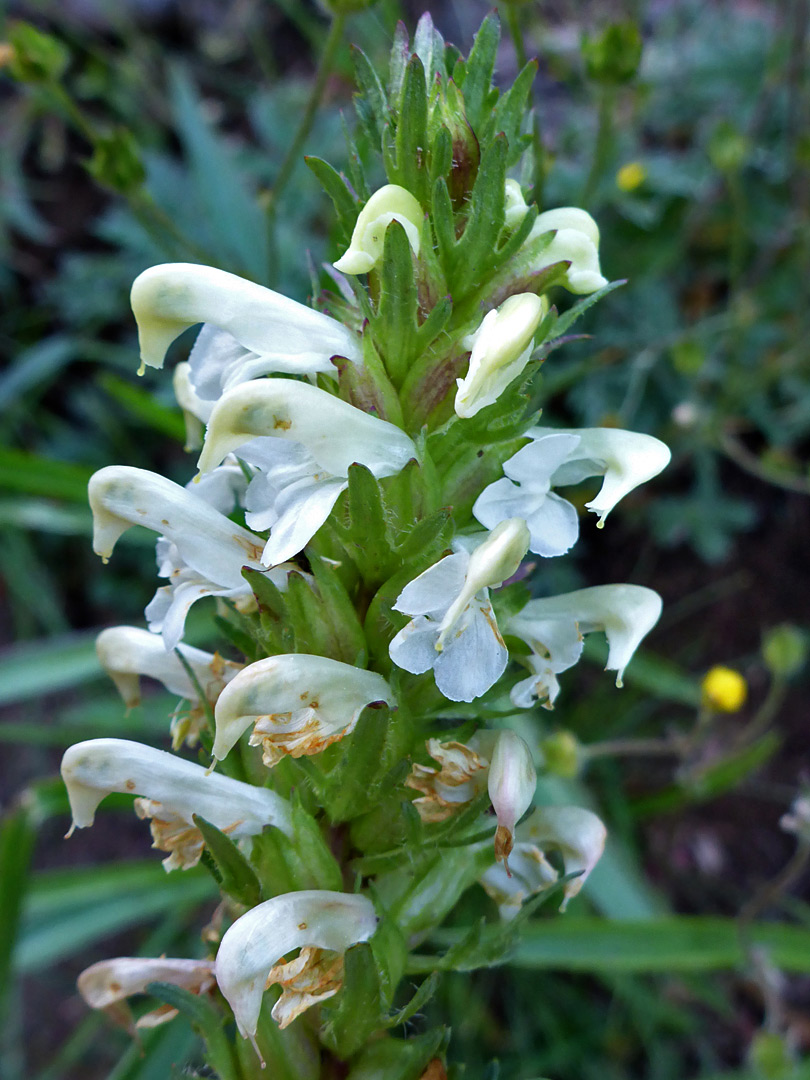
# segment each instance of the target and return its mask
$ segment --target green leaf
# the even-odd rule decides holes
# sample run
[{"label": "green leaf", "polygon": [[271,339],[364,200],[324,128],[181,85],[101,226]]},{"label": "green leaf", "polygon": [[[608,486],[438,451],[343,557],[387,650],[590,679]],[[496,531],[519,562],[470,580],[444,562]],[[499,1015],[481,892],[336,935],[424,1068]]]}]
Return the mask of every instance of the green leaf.
[{"label": "green leaf", "polygon": [[93,472],[92,468],[67,462],[51,460],[22,450],[0,448],[0,490],[19,492],[31,495],[44,496],[87,504],[87,485]]},{"label": "green leaf", "polygon": [[341,243],[348,245],[358,214],[357,200],[343,177],[327,162],[315,156],[307,156],[304,160],[323,187],[333,204],[337,215],[339,227],[339,239]]},{"label": "green leaf", "polygon": [[406,68],[410,55],[410,47],[408,31],[404,23],[400,20],[396,27],[389,62],[389,76],[388,91],[390,99],[398,101],[400,96]]},{"label": "green leaf", "polygon": [[371,1043],[363,1050],[352,1065],[347,1080],[419,1080],[431,1059],[435,1057],[447,1040],[449,1032],[440,1027],[408,1040],[382,1039]]},{"label": "green leaf", "polygon": [[44,694],[76,686],[105,676],[96,655],[95,642],[98,631],[74,633],[33,643],[15,645],[0,651],[0,705],[40,698]]},{"label": "green leaf", "polygon": [[533,81],[537,73],[538,65],[537,60],[531,60],[520,72],[511,88],[501,96],[484,125],[484,133],[480,136],[485,145],[498,133],[504,133],[509,145],[509,152],[507,162],[508,168],[516,164],[524,149],[520,136],[520,132],[526,111]]},{"label": "green leaf", "polygon": [[150,390],[146,390],[115,374],[105,374],[99,381],[102,388],[109,396],[120,403],[134,419],[138,420],[147,427],[159,432],[180,443],[184,443],[186,435],[185,425],[179,409],[162,405]]},{"label": "green leaf", "polygon": [[355,107],[361,123],[375,148],[380,147],[383,130],[389,119],[388,103],[385,91],[373,66],[363,51],[354,44],[351,49],[354,67],[355,79],[360,91],[355,97]]},{"label": "green leaf", "polygon": [[453,252],[453,272],[447,276],[450,291],[456,302],[470,290],[476,288],[491,271],[492,255],[497,249],[497,241],[504,224],[507,144],[505,136],[497,135],[483,153],[471,196],[469,217],[463,233]]},{"label": "green leaf", "polygon": [[429,195],[428,186],[427,151],[429,144],[427,129],[427,98],[424,69],[420,57],[413,55],[407,65],[399,102],[394,147],[394,164],[393,175],[389,171],[389,180],[402,186],[412,193],[423,206],[427,204]]},{"label": "green leaf", "polygon": [[435,27],[429,12],[424,12],[418,20],[413,43],[413,51],[421,60],[424,68],[426,85],[429,93],[433,87],[438,76],[442,77],[446,74],[445,63],[445,43],[441,34]]},{"label": "green leaf", "polygon": [[348,469],[348,493],[347,497],[348,523],[346,536],[351,554],[365,582],[378,584],[389,575],[392,558],[391,541],[387,524],[384,498],[380,484],[367,467],[355,462]]},{"label": "green leaf", "polygon": [[108,1075],[107,1080],[154,1080],[158,1078],[168,1078],[177,1073],[182,1074],[184,1067],[198,1053],[198,1040],[188,1027],[178,1023],[170,1023],[163,1026],[142,1032],[137,1042],[133,1040],[115,1068]]},{"label": "green leaf", "polygon": [[385,1023],[385,1027],[390,1029],[404,1024],[423,1008],[426,1003],[434,996],[441,980],[440,973],[434,971],[422,982],[407,1004],[388,1018]]},{"label": "green leaf", "polygon": [[570,309],[557,319],[552,331],[555,337],[561,336],[591,307],[607,295],[626,284],[626,280],[618,280],[610,283],[574,304]]},{"label": "green leaf", "polygon": [[224,1017],[206,996],[192,993],[186,989],[170,983],[154,982],[145,987],[148,993],[174,1008],[189,1020],[194,1029],[205,1041],[209,1065],[215,1069],[219,1080],[240,1080],[240,1074],[233,1045],[227,1037],[224,1028]]},{"label": "green leaf", "polygon": [[[80,953],[99,940],[146,921],[216,899],[219,893],[204,870],[196,869],[167,874],[159,862],[151,860],[77,869],[39,872],[31,877],[31,886],[24,901],[21,931],[14,957],[15,969],[24,973],[41,970],[65,957]],[[70,841],[77,845],[80,833]]]},{"label": "green leaf", "polygon": [[375,959],[370,945],[366,941],[350,948],[344,953],[344,973],[342,989],[335,1000],[336,1007],[324,1007],[324,1016],[328,1018],[321,1035],[325,1043],[339,1058],[344,1060],[360,1050],[369,1037],[379,1028],[383,1005],[381,988]]},{"label": "green leaf", "polygon": [[[363,629],[356,609],[334,566],[310,553],[310,566],[322,602],[323,619],[331,631],[333,642],[332,653],[335,659],[359,667],[366,667],[368,659],[368,649]],[[363,467],[352,465],[350,469]]]},{"label": "green leaf", "polygon": [[245,857],[231,839],[217,827],[199,815],[193,814],[193,821],[203,836],[208,852],[217,867],[220,888],[248,908],[256,906],[261,900],[261,887],[255,873]]},{"label": "green leaf", "polygon": [[[0,1031],[6,1031],[10,997],[15,991],[11,970],[15,943],[29,875],[29,867],[36,836],[36,832],[29,813],[21,808],[4,817],[0,823],[0,880],[3,884],[0,893],[0,925],[4,929],[0,939]],[[0,1045],[6,1040],[0,1038]]]},{"label": "green leaf", "polygon": [[[607,973],[641,973],[662,972],[666,974],[734,969],[747,963],[747,947],[741,936],[740,925],[733,919],[698,916],[671,916],[647,920],[615,921],[589,916],[565,916],[528,925],[510,963],[520,968]],[[746,926],[746,937],[751,944],[766,951],[769,962],[782,971],[810,973],[810,930],[782,923],[763,923]],[[445,930],[437,935],[443,941],[452,936]]]},{"label": "green leaf", "polygon": [[483,126],[484,119],[492,101],[491,86],[500,34],[500,24],[496,15],[492,12],[484,20],[475,36],[473,46],[466,61],[463,88],[465,107],[467,119],[476,135]]},{"label": "green leaf", "polygon": [[409,241],[402,225],[394,219],[385,231],[383,260],[380,272],[380,296],[377,316],[374,321],[374,332],[376,344],[384,360],[387,373],[395,386],[399,387],[408,373],[415,349],[416,318],[418,301],[414,276],[413,260]]},{"label": "green leaf", "polygon": [[388,709],[367,707],[362,713],[354,730],[343,742],[345,748],[342,760],[329,776],[330,794],[327,807],[330,818],[335,823],[350,820],[369,810],[379,796],[379,786],[382,778],[380,769],[391,717]]}]

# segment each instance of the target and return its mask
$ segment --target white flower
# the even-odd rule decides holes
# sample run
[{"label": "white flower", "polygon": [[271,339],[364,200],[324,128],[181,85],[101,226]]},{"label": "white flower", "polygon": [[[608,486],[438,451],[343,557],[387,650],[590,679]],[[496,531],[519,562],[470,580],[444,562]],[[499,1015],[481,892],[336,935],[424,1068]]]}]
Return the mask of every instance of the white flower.
[{"label": "white flower", "polygon": [[606,670],[617,670],[616,686],[621,686],[624,670],[641,641],[657,622],[662,610],[662,601],[657,593],[646,587],[628,584],[614,584],[588,588],[556,596],[529,601],[520,612],[509,621],[506,631],[525,641],[535,653],[529,664],[534,673],[530,679],[516,685],[512,692],[512,703],[527,708],[535,696],[552,704],[558,690],[556,674],[575,664],[580,654],[582,635],[598,630],[605,631],[609,647]]},{"label": "white flower", "polygon": [[[223,937],[216,959],[216,977],[219,988],[231,1007],[240,1033],[254,1043],[263,994],[268,977],[282,958],[294,949],[308,947],[343,952],[352,945],[369,939],[376,930],[377,919],[372,902],[363,896],[320,890],[308,890],[279,895],[254,907],[234,922]],[[278,1015],[279,1001],[272,1011],[275,1019]]]},{"label": "white flower", "polygon": [[251,483],[247,493],[248,523],[252,528],[272,531],[261,558],[265,565],[277,564],[301,551],[326,520],[340,493],[347,487],[348,467],[355,462],[365,465],[378,477],[393,475],[417,454],[414,444],[399,427],[368,414],[322,390],[301,382],[279,379],[245,383],[224,394],[213,410],[198,467],[203,474],[217,466],[231,451],[239,450],[239,456],[261,470]]},{"label": "white flower", "polygon": [[530,748],[522,738],[511,730],[502,730],[497,734],[491,754],[488,781],[488,791],[498,822],[495,839],[495,854],[498,861],[506,860],[513,848],[513,837],[516,824],[531,805],[534,799],[537,778]]},{"label": "white flower", "polygon": [[564,886],[564,898],[560,910],[565,910],[569,900],[579,892],[604,851],[607,832],[602,822],[595,814],[582,808],[565,806],[545,806],[536,808],[530,817],[517,827],[508,867],[497,863],[485,872],[481,879],[482,886],[497,904],[502,918],[511,919],[517,915],[523,902],[539,892],[546,890],[557,881],[557,873],[544,856],[549,848],[558,850],[563,857],[565,874],[579,874]]},{"label": "white flower", "polygon": [[557,429],[534,427],[525,433],[532,441],[504,463],[504,477],[485,488],[474,504],[473,513],[482,524],[491,528],[504,518],[519,516],[525,519],[531,533],[530,551],[546,557],[564,554],[576,541],[578,534],[577,512],[571,504],[551,491],[551,487],[575,484],[589,476],[603,474],[604,480],[598,495],[585,505],[599,516],[598,527],[602,527],[607,516],[621,498],[638,486],[656,476],[670,461],[670,451],[662,441],[650,436],[613,428]]},{"label": "white flower", "polygon": [[455,741],[442,742],[434,737],[426,741],[426,749],[431,758],[439,763],[440,768],[414,763],[404,784],[422,794],[412,802],[422,820],[429,823],[442,822],[468,805],[483,791],[487,781],[489,761],[487,752],[490,746],[482,746],[481,735],[486,733],[475,733],[466,744]]},{"label": "white flower", "polygon": [[273,372],[301,375],[336,372],[330,358],[337,355],[359,363],[362,358],[358,337],[336,320],[262,286],[221,270],[196,264],[174,263],[154,266],[138,276],[132,286],[131,305],[138,325],[142,366],[162,367],[168,346],[187,328],[198,323],[211,324],[203,328],[191,356],[191,382],[200,398],[213,400],[231,386]]},{"label": "white flower", "polygon": [[613,428],[557,429],[536,427],[525,433],[535,441],[549,435],[571,435],[579,437],[579,442],[565,463],[558,468],[552,478],[553,486],[574,484],[589,476],[603,474],[604,480],[598,495],[585,506],[599,516],[598,526],[602,527],[607,516],[617,503],[636,487],[658,475],[670,461],[671,455],[668,447],[661,441],[649,435]]},{"label": "white flower", "polygon": [[222,761],[246,729],[254,724],[250,744],[262,746],[264,763],[272,767],[286,754],[296,757],[315,754],[352,731],[363,709],[374,703],[396,704],[393,694],[384,678],[379,674],[328,658],[306,654],[284,654],[263,659],[244,668],[220,694],[215,711],[216,733],[213,749],[214,758]]},{"label": "white flower", "polygon": [[577,512],[574,506],[551,491],[555,471],[572,457],[581,440],[575,434],[552,434],[537,438],[503,463],[505,476],[486,487],[473,505],[473,514],[485,527],[492,528],[505,519],[518,516],[525,520],[531,536],[529,550],[544,557],[563,555],[576,542],[579,530]]},{"label": "white flower", "polygon": [[[159,589],[145,611],[151,630],[162,633],[167,650],[173,648],[180,642],[188,609],[198,600],[209,595],[246,600],[253,596],[242,575],[244,565],[265,572],[261,557],[264,541],[230,520],[192,492],[155,473],[126,466],[108,466],[95,473],[90,479],[88,493],[94,520],[94,549],[106,562],[120,536],[133,525],[141,525],[162,534],[157,546],[159,575],[170,578],[171,584]],[[286,567],[277,567],[270,575],[280,589],[286,586]]]},{"label": "white flower", "polygon": [[213,402],[204,400],[198,395],[192,383],[190,366],[186,361],[175,365],[172,382],[176,400],[182,411],[186,430],[185,450],[190,451],[202,447],[204,427],[210,416]]},{"label": "white flower", "polygon": [[[215,987],[214,961],[204,960],[165,958],[118,957],[96,963],[82,971],[77,980],[77,988],[84,1001],[92,1008],[104,1010],[114,1018],[129,1021],[129,1011],[123,1003],[131,996],[146,993],[150,983],[157,982],[170,983],[196,994],[206,994]],[[151,1028],[172,1020],[179,1012],[168,1004],[164,1004],[138,1018],[136,1028]]]},{"label": "white flower", "polygon": [[[167,652],[162,638],[144,629],[126,626],[106,628],[96,639],[96,649],[100,664],[111,677],[128,709],[140,704],[140,676],[147,676],[159,680],[171,692],[189,701],[192,707],[191,713],[176,716],[172,724],[174,750],[185,739],[193,745],[206,714],[197,689],[183,664],[174,651]],[[243,666],[183,643],[176,647],[193,672],[206,701],[212,706],[223,688]]]},{"label": "white flower", "polygon": [[288,802],[275,792],[217,774],[210,774],[201,766],[160,750],[127,740],[105,738],[85,741],[69,747],[62,759],[61,772],[67,790],[73,821],[70,831],[91,826],[98,806],[109,793],[116,792],[143,796],[135,802],[139,816],[152,818],[153,846],[171,854],[162,862],[166,869],[187,868],[198,863],[204,840],[192,821],[195,813],[234,837],[252,836],[261,832],[265,825],[272,825],[292,837],[291,811]]},{"label": "white flower", "polygon": [[369,199],[359,214],[352,235],[349,248],[333,266],[342,273],[354,275],[368,272],[375,267],[383,255],[385,233],[389,224],[396,219],[405,230],[410,245],[415,255],[419,254],[420,236],[424,215],[421,205],[407,190],[397,185],[389,184],[377,190]]},{"label": "white flower", "polygon": [[477,330],[462,342],[464,347],[472,350],[466,377],[457,380],[458,389],[455,400],[455,412],[462,418],[472,417],[484,407],[493,404],[507,387],[521,372],[531,356],[534,335],[547,310],[546,301],[530,292],[509,297],[498,309],[488,312]]},{"label": "white flower", "polygon": [[450,700],[471,701],[485,693],[504,672],[509,655],[496,623],[488,595],[488,587],[499,585],[515,573],[528,546],[529,532],[521,519],[510,519],[497,526],[471,554],[463,551],[444,558],[409,583],[397,598],[394,609],[415,617],[393,639],[389,648],[391,659],[400,667],[417,675],[433,669],[437,687]]}]

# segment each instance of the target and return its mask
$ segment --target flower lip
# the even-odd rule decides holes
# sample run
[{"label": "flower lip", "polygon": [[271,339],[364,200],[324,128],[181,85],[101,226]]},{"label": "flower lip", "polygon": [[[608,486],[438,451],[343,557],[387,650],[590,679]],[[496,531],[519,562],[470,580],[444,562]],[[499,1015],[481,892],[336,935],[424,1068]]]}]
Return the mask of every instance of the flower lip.
[{"label": "flower lip", "polygon": [[352,275],[366,273],[376,266],[383,254],[385,233],[389,224],[396,220],[405,230],[410,245],[415,255],[419,255],[421,227],[424,215],[421,205],[409,191],[398,185],[388,184],[374,192],[358,215],[348,249],[334,265],[339,272]]}]

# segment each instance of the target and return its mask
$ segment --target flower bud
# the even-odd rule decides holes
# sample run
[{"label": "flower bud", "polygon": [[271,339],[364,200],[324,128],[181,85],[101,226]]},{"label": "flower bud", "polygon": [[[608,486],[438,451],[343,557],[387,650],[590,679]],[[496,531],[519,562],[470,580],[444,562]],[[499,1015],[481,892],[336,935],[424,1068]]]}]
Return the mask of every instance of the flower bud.
[{"label": "flower bud", "polygon": [[498,861],[506,860],[513,848],[513,833],[516,824],[533,802],[537,778],[530,748],[524,740],[512,730],[499,731],[491,757],[488,784],[488,792],[497,817],[498,824],[495,839],[495,854]]},{"label": "flower bud", "polygon": [[455,400],[455,413],[462,418],[472,417],[487,405],[493,404],[507,387],[521,372],[530,358],[534,335],[547,310],[547,302],[532,293],[523,293],[508,298],[498,309],[487,313],[477,331],[464,343],[472,350],[467,375],[457,381],[458,389]]},{"label": "flower bud", "polygon": [[565,730],[559,730],[552,735],[542,740],[540,746],[544,766],[547,772],[568,779],[576,777],[579,771],[580,761],[580,747],[578,741],[572,732]]},{"label": "flower bud", "polygon": [[[282,958],[293,949],[307,947],[343,952],[352,945],[369,939],[377,928],[377,919],[372,902],[362,895],[316,890],[284,893],[258,905],[236,920],[223,937],[216,959],[216,977],[219,988],[232,1008],[240,1034],[254,1043],[263,994],[268,977]],[[278,1002],[272,1014],[277,1016]]]},{"label": "flower bud", "polygon": [[806,662],[808,647],[807,640],[803,632],[797,627],[788,623],[768,629],[763,636],[762,652],[765,663],[771,673],[776,677],[789,678],[798,673]]},{"label": "flower bud", "polygon": [[411,193],[398,185],[388,184],[377,190],[359,213],[348,249],[334,265],[335,269],[345,274],[357,275],[368,272],[376,266],[383,254],[385,233],[388,226],[394,220],[398,221],[404,229],[414,255],[419,255],[420,236],[424,215],[421,205]]},{"label": "flower bud", "polygon": [[394,706],[396,698],[382,675],[328,658],[305,654],[286,654],[263,659],[244,668],[221,693],[215,709],[216,735],[213,748],[214,759],[223,760],[247,728],[254,724],[250,744],[262,746],[265,765],[273,766],[286,754],[296,757],[318,753],[353,730],[365,706],[378,702]]}]

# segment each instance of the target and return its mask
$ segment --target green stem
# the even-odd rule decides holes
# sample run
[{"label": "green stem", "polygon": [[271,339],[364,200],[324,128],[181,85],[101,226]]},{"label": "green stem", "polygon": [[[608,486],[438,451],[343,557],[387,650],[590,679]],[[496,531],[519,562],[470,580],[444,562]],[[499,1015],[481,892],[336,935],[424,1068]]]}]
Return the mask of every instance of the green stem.
[{"label": "green stem", "polygon": [[347,15],[340,13],[334,16],[318,65],[315,81],[304,113],[294,138],[282,162],[274,185],[270,192],[266,210],[269,239],[269,247],[272,252],[276,210],[279,199],[290,180],[298,163],[303,146],[310,133],[318,109],[321,104],[328,79],[331,73],[337,53],[341,43]]},{"label": "green stem", "polygon": [[613,130],[613,119],[615,100],[614,88],[605,86],[600,88],[601,95],[599,105],[598,125],[593,157],[591,167],[582,192],[581,202],[584,207],[589,206],[605,171],[611,150]]}]

